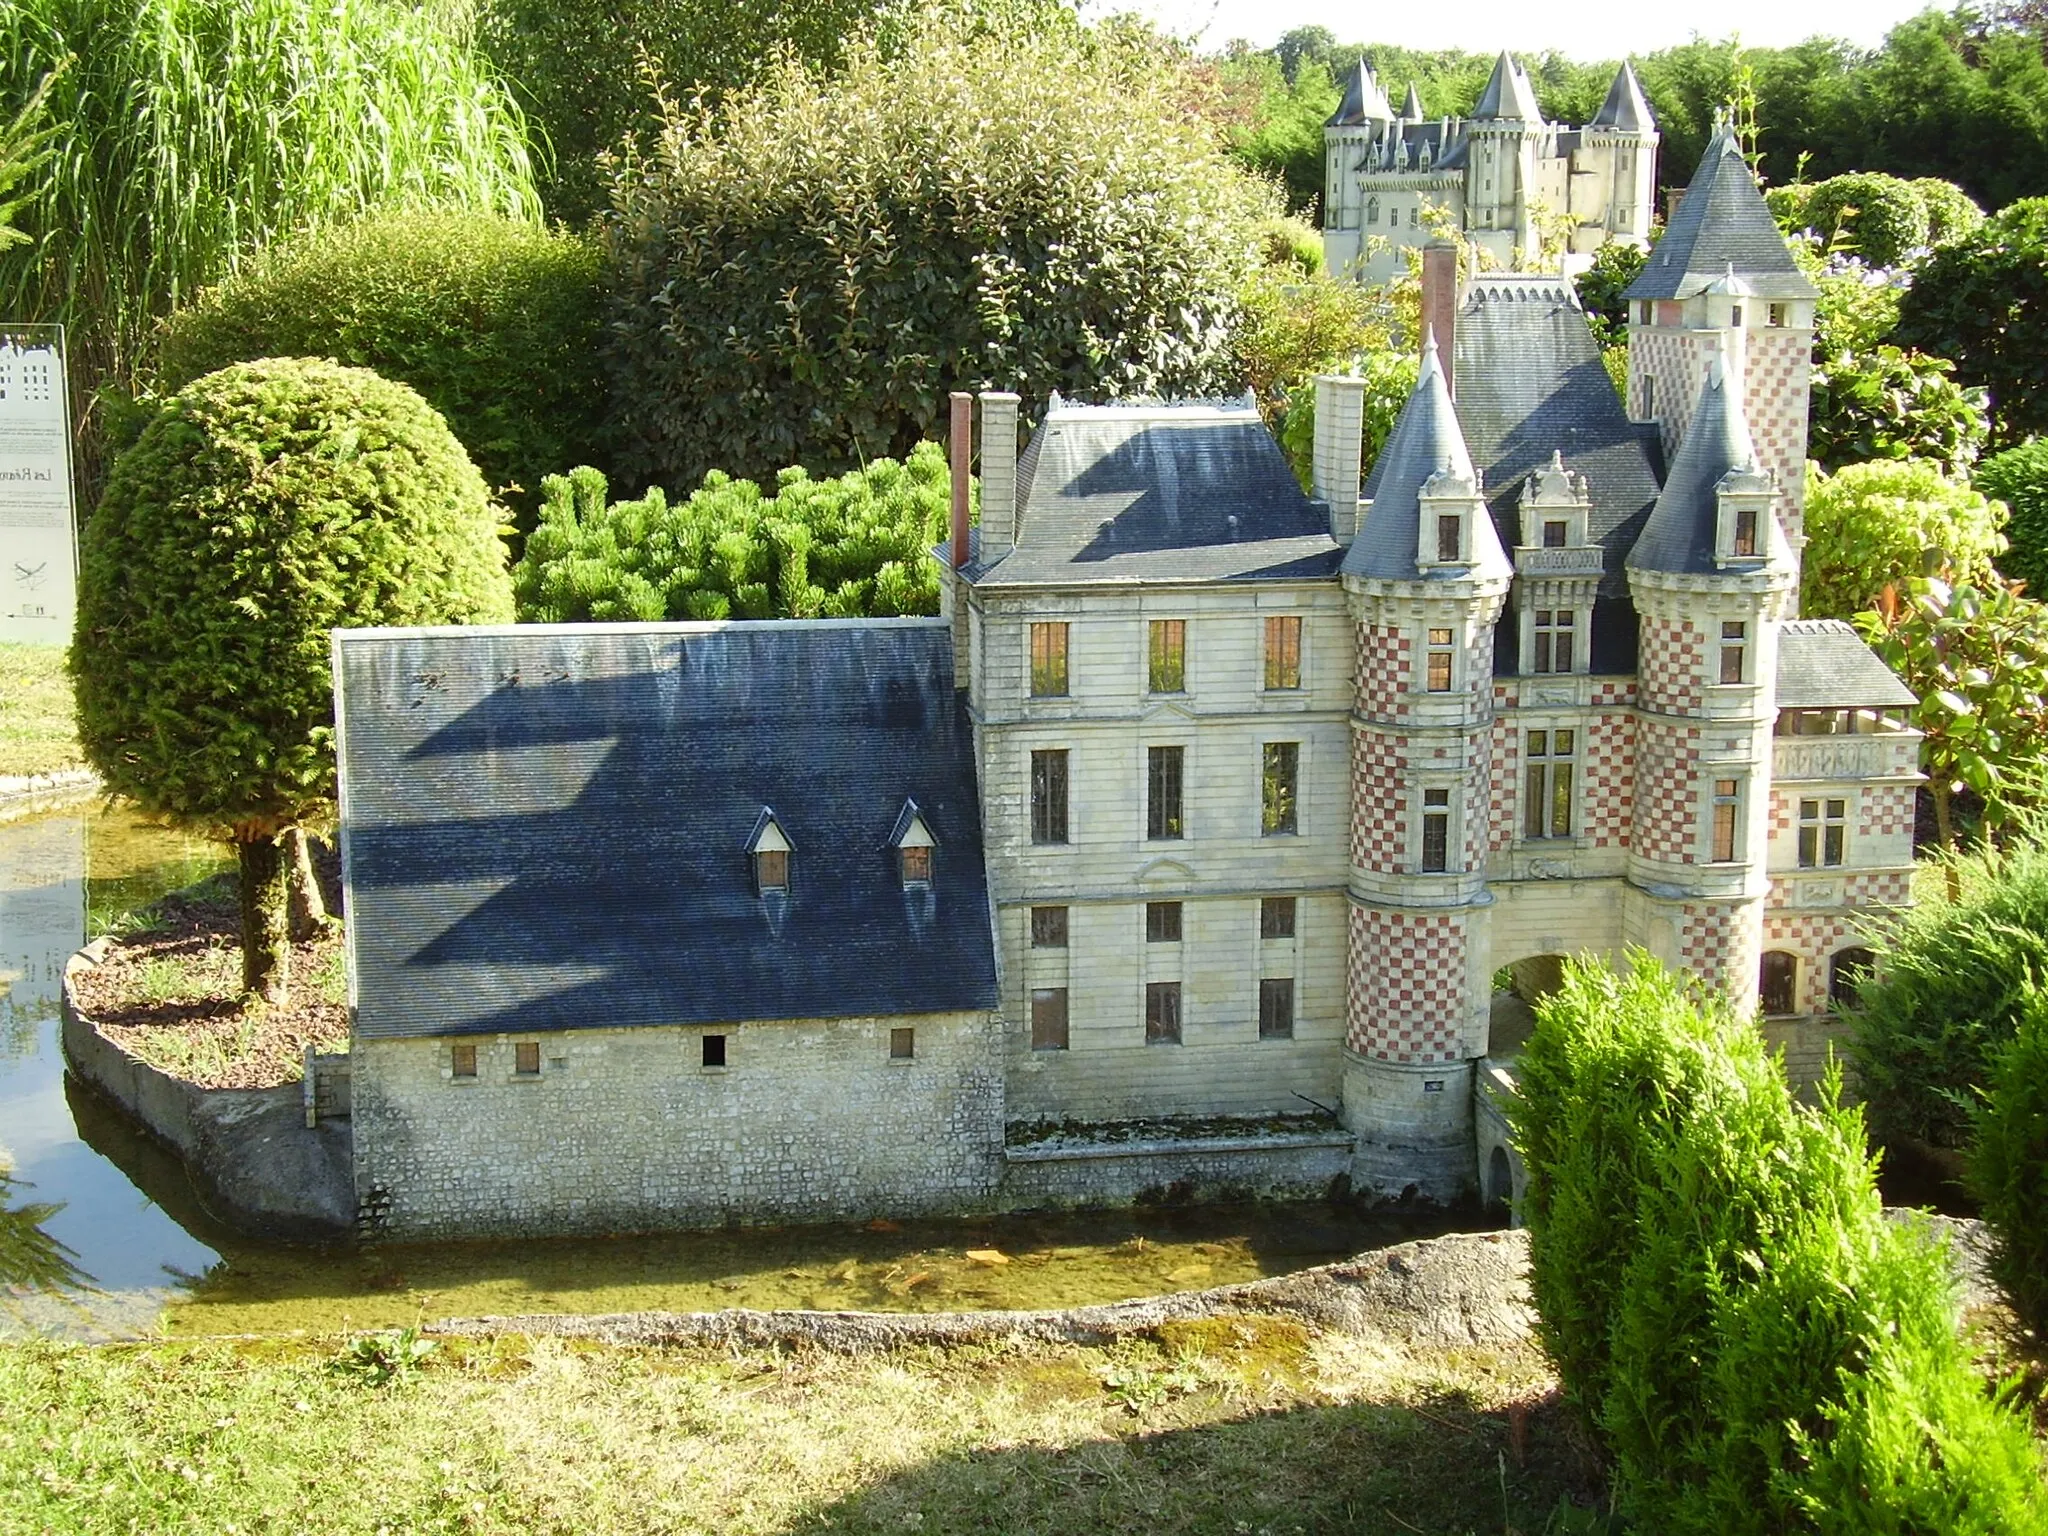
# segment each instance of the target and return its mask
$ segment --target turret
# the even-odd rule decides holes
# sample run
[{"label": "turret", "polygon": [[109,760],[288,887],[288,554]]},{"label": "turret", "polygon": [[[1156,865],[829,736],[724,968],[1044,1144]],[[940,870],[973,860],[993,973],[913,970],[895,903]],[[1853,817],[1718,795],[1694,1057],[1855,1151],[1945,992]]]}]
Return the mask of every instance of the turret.
[{"label": "turret", "polygon": [[1348,76],[1339,106],[1325,124],[1326,158],[1324,222],[1326,264],[1332,271],[1343,272],[1354,265],[1362,251],[1365,196],[1359,177],[1383,160],[1391,138],[1394,112],[1369,63],[1362,57]]},{"label": "turret", "polygon": [[1612,236],[1640,247],[1646,245],[1654,209],[1656,154],[1659,139],[1655,119],[1631,64],[1624,60],[1598,113],[1582,132],[1569,193],[1574,224],[1573,250],[1587,253]]},{"label": "turret", "polygon": [[1510,54],[1502,52],[1469,123],[1470,158],[1466,181],[1467,224],[1474,238],[1492,249],[1511,268],[1535,250],[1536,153],[1547,129],[1529,79]]}]

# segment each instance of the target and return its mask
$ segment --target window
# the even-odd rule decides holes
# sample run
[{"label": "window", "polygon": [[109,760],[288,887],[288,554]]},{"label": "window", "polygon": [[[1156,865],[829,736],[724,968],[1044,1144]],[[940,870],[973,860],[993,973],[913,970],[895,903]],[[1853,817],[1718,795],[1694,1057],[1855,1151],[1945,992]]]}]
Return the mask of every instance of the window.
[{"label": "window", "polygon": [[1068,625],[1063,622],[1034,622],[1030,626],[1031,662],[1030,690],[1032,697],[1055,697],[1068,695]]},{"label": "window", "polygon": [[1265,619],[1264,687],[1269,690],[1288,690],[1301,688],[1301,620],[1299,616],[1276,616]]},{"label": "window", "polygon": [[1798,863],[1801,868],[1836,867],[1844,862],[1846,831],[1846,799],[1804,799],[1800,801],[1798,836]]},{"label": "window", "polygon": [[1733,554],[1738,557],[1754,557],[1758,552],[1758,511],[1753,508],[1738,508],[1735,514],[1735,525],[1733,537]]},{"label": "window", "polygon": [[1739,304],[1732,304],[1730,315],[1730,326],[1739,328],[1743,323],[1743,307]]},{"label": "window", "polygon": [[1733,862],[1736,858],[1739,812],[1739,780],[1731,778],[1714,780],[1713,787],[1711,860],[1718,863]]},{"label": "window", "polygon": [[1294,978],[1261,978],[1259,985],[1259,1039],[1292,1039],[1294,1011]]},{"label": "window", "polygon": [[1031,995],[1032,1047],[1033,1051],[1063,1051],[1069,1049],[1068,1010],[1068,989],[1062,988],[1034,989]]},{"label": "window", "polygon": [[1533,672],[1540,674],[1564,674],[1573,671],[1576,611],[1568,609],[1539,609],[1534,611],[1533,630]]},{"label": "window", "polygon": [[1264,743],[1262,781],[1262,836],[1295,834],[1299,828],[1297,819],[1299,744],[1292,742]]},{"label": "window", "polygon": [[1575,760],[1575,731],[1567,728],[1527,731],[1525,746],[1525,838],[1566,838],[1572,835],[1572,803]]},{"label": "window", "polygon": [[701,1037],[701,1066],[711,1068],[724,1068],[727,1064],[727,1037],[722,1034],[706,1034]]},{"label": "window", "polygon": [[452,1045],[451,1054],[451,1076],[459,1078],[474,1078],[478,1075],[477,1060],[477,1048],[473,1043],[461,1044]]},{"label": "window", "polygon": [[1064,906],[1034,906],[1031,910],[1031,943],[1033,948],[1066,948],[1068,944],[1068,908]]},{"label": "window", "polygon": [[905,1061],[914,1059],[915,1049],[915,1029],[910,1027],[895,1027],[890,1030],[890,1060]]},{"label": "window", "polygon": [[1652,305],[1650,300],[1641,300],[1638,305],[1638,324],[1649,325],[1652,321]]},{"label": "window", "polygon": [[1797,1011],[1796,1000],[1797,957],[1787,951],[1765,952],[1760,962],[1759,997],[1762,1010],[1766,1015],[1788,1015]]},{"label": "window", "polygon": [[1437,558],[1441,562],[1452,563],[1462,560],[1462,517],[1452,514],[1440,514],[1436,521]]},{"label": "window", "polygon": [[540,1048],[538,1042],[520,1042],[515,1045],[515,1072],[519,1075],[534,1076],[540,1073]]},{"label": "window", "polygon": [[1177,982],[1147,983],[1146,990],[1146,1040],[1148,1044],[1181,1044],[1181,984]]},{"label": "window", "polygon": [[1655,376],[1645,373],[1641,380],[1641,395],[1643,416],[1647,419],[1654,418],[1656,410]]},{"label": "window", "polygon": [[1447,872],[1448,867],[1449,793],[1448,788],[1430,788],[1423,791],[1421,870],[1427,873]]},{"label": "window", "polygon": [[1161,746],[1148,749],[1147,838],[1152,839],[1177,839],[1183,837],[1182,791],[1185,748],[1176,746]]},{"label": "window", "polygon": [[1788,322],[1788,304],[1780,302],[1773,302],[1768,305],[1767,312],[1767,319],[1770,327],[1784,327]]},{"label": "window", "polygon": [[1033,751],[1031,757],[1032,841],[1036,844],[1063,844],[1068,842],[1068,753],[1064,750]]},{"label": "window", "polygon": [[1874,965],[1874,955],[1868,948],[1852,947],[1837,952],[1830,960],[1829,985],[1830,1002],[1847,1009],[1857,1005],[1861,983],[1870,975]]},{"label": "window", "polygon": [[1176,619],[1149,621],[1148,690],[1153,693],[1179,693],[1185,691],[1185,657],[1186,621]]},{"label": "window", "polygon": [[1296,897],[1269,897],[1261,900],[1260,935],[1262,939],[1293,939],[1296,933]]},{"label": "window", "polygon": [[1723,684],[1740,684],[1745,680],[1746,666],[1746,623],[1739,621],[1724,621],[1721,628],[1721,638],[1719,680]]},{"label": "window", "polygon": [[1452,687],[1453,630],[1446,628],[1431,628],[1426,631],[1426,691],[1434,693],[1450,692]]},{"label": "window", "polygon": [[788,852],[784,850],[763,849],[755,854],[757,886],[760,894],[772,892],[786,892],[788,887]]},{"label": "window", "polygon": [[1182,938],[1182,902],[1147,902],[1146,907],[1146,940],[1155,943],[1180,943]]},{"label": "window", "polygon": [[1566,547],[1568,538],[1568,524],[1561,520],[1545,520],[1542,529],[1542,547],[1555,549]]},{"label": "window", "polygon": [[932,848],[928,846],[905,846],[900,849],[902,879],[905,885],[930,884],[932,877]]}]

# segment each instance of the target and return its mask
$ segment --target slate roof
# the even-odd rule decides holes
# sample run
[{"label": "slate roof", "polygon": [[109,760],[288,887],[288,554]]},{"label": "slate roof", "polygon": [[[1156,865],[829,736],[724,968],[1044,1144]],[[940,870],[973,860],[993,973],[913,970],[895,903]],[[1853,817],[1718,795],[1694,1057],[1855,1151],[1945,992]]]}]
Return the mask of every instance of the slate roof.
[{"label": "slate roof", "polygon": [[1474,120],[1505,120],[1541,123],[1543,119],[1532,85],[1519,63],[1504,50],[1499,56],[1488,83],[1471,115]]},{"label": "slate roof", "polygon": [[1407,87],[1405,99],[1400,115],[1403,120],[1417,122],[1422,121],[1425,116],[1417,86],[1411,81]]},{"label": "slate roof", "polygon": [[1844,621],[1806,618],[1787,622],[1781,627],[1776,675],[1776,701],[1780,709],[1821,708],[1911,708],[1918,701],[1909,689]]},{"label": "slate roof", "polygon": [[992,586],[1085,584],[1142,581],[1204,582],[1328,577],[1335,573],[1341,551],[1329,532],[1328,509],[1306,497],[1251,400],[1083,405],[1054,398],[1018,463],[1018,536],[1013,550],[988,566],[968,566],[969,579]]},{"label": "slate roof", "polygon": [[1343,97],[1337,109],[1327,121],[1326,126],[1358,126],[1372,121],[1389,122],[1395,117],[1392,108],[1368,62],[1362,57],[1347,78]]},{"label": "slate roof", "polygon": [[1656,121],[1630,62],[1624,59],[1602,106],[1589,126],[1611,128],[1626,132],[1648,132],[1655,129]]},{"label": "slate roof", "polygon": [[1731,469],[1756,464],[1753,442],[1734,391],[1730,389],[1719,360],[1712,364],[1657,502],[1627,563],[1632,568],[1680,574],[1716,574],[1720,568],[1715,556],[1719,503],[1716,486]]},{"label": "slate roof", "polygon": [[[335,645],[343,810],[341,834],[361,1034],[370,1038],[992,1009],[998,1000],[969,727],[954,693],[950,628],[937,620],[548,626],[340,632]],[[745,843],[768,806],[793,846],[788,899],[756,896]],[[937,842],[932,887],[905,892],[888,839],[912,798]]]},{"label": "slate roof", "polygon": [[1667,299],[1691,296],[1732,269],[1770,298],[1812,298],[1818,291],[1799,269],[1743,157],[1732,129],[1725,122],[1717,127],[1694,177],[1643,270],[1625,292],[1626,299]]},{"label": "slate roof", "polygon": [[[1483,274],[1472,282],[1456,320],[1454,378],[1457,414],[1470,455],[1485,477],[1485,491],[1504,547],[1512,549],[1519,539],[1519,499],[1528,475],[1548,465],[1553,451],[1560,451],[1566,466],[1586,476],[1590,499],[1589,536],[1604,549],[1604,572],[1596,595],[1590,665],[1599,674],[1632,674],[1637,666],[1638,626],[1627,584],[1625,561],[1659,492],[1661,469],[1656,428],[1628,421],[1570,283],[1560,278]],[[1519,672],[1512,608],[1500,627],[1495,670],[1505,677]]]}]

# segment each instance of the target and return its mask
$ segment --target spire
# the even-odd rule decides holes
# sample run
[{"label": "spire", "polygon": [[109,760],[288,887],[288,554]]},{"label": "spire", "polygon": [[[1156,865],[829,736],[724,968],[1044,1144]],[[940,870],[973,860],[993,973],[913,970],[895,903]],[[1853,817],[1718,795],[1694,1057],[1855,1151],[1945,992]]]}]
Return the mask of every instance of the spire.
[{"label": "spire", "polygon": [[1470,488],[1472,500],[1471,559],[1466,575],[1507,577],[1512,570],[1481,496],[1481,488],[1449,392],[1432,329],[1425,342],[1418,382],[1374,466],[1366,489],[1372,500],[1341,569],[1349,576],[1412,581],[1422,579],[1418,565],[1421,500],[1427,488],[1457,481]]},{"label": "spire", "polygon": [[1347,81],[1343,98],[1337,110],[1325,124],[1330,127],[1359,126],[1374,122],[1390,122],[1395,115],[1367,60],[1361,57]]},{"label": "spire", "polygon": [[1656,122],[1630,61],[1624,60],[1611,86],[1604,103],[1590,125],[1597,128],[1607,128],[1620,132],[1645,134],[1655,130]]},{"label": "spire", "polygon": [[1771,299],[1815,298],[1817,290],[1798,268],[1748,166],[1732,127],[1724,120],[1718,123],[1694,178],[1645,267],[1623,296],[1628,299],[1669,299],[1694,297],[1715,281],[1731,274],[1745,280],[1756,294]]},{"label": "spire", "polygon": [[1424,121],[1424,113],[1419,93],[1415,84],[1411,81],[1408,86],[1400,116],[1405,121],[1418,123]]},{"label": "spire", "polygon": [[1508,52],[1503,51],[1499,56],[1486,88],[1472,114],[1473,120],[1499,120],[1541,123],[1543,119],[1531,83],[1519,64]]},{"label": "spire", "polygon": [[1756,453],[1736,390],[1731,387],[1721,359],[1711,361],[1705,384],[1663,488],[1626,563],[1630,569],[1686,574],[1715,574],[1722,568],[1715,558],[1721,482],[1732,472],[1755,473]]}]

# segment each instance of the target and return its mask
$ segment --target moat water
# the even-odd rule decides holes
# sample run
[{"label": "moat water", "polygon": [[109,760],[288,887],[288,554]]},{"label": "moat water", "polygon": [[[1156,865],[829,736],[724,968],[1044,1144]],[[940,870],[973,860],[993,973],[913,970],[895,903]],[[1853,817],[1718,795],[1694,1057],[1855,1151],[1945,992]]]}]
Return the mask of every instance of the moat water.
[{"label": "moat water", "polygon": [[463,1315],[746,1307],[919,1311],[1064,1307],[1230,1283],[1294,1271],[1462,1225],[1455,1217],[1370,1214],[1324,1203],[1211,1206],[1014,1217],[968,1222],[913,1222],[550,1241],[318,1249],[250,1243],[221,1228],[198,1207],[182,1165],[66,1072],[59,1042],[59,995],[65,958],[120,915],[227,865],[224,849],[95,809],[0,825],[0,1169],[12,1169],[0,1185],[0,1330],[101,1338],[161,1330],[176,1334],[325,1332]]}]

